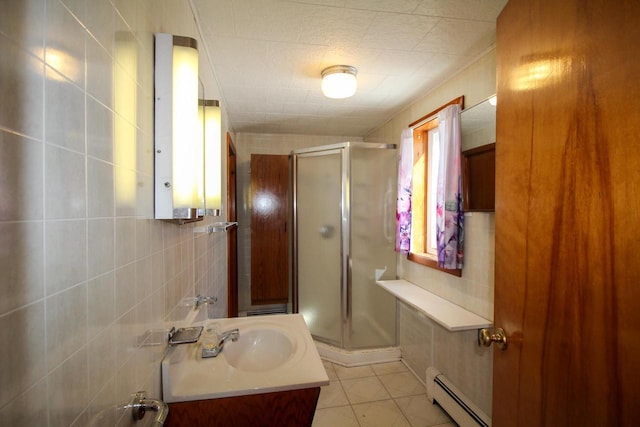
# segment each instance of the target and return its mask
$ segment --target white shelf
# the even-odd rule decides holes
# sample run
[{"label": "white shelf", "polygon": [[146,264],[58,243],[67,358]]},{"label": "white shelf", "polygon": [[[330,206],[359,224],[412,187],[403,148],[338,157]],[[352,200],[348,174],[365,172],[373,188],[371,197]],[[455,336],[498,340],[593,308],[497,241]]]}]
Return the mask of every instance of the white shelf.
[{"label": "white shelf", "polygon": [[426,290],[412,283],[405,280],[376,281],[376,283],[396,297],[423,313],[449,331],[462,331],[483,328],[492,326],[492,321],[488,320]]}]

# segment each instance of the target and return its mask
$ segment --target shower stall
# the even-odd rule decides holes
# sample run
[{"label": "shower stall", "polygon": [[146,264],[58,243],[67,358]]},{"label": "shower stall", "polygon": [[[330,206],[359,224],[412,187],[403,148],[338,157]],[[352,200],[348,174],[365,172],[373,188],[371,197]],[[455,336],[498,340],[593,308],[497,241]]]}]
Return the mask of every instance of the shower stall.
[{"label": "shower stall", "polygon": [[354,350],[396,346],[396,299],[375,284],[376,280],[396,279],[395,228],[395,202],[397,159],[395,145],[354,142],[336,144],[293,151],[293,211],[294,232],[293,255],[293,310],[302,314],[314,338],[318,341],[347,350]]}]

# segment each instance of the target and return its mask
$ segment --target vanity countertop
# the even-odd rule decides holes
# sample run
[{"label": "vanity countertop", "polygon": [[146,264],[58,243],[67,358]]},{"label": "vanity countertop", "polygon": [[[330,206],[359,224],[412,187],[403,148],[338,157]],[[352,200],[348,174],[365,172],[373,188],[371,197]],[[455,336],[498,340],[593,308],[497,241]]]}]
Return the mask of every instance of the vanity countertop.
[{"label": "vanity countertop", "polygon": [[329,380],[319,355],[303,317],[299,313],[285,315],[255,316],[226,319],[210,319],[201,323],[207,329],[212,327],[220,331],[239,329],[239,337],[236,343],[229,340],[222,351],[217,357],[201,358],[202,342],[172,346],[161,363],[162,373],[163,400],[168,403],[211,399],[317,387],[329,384]]}]

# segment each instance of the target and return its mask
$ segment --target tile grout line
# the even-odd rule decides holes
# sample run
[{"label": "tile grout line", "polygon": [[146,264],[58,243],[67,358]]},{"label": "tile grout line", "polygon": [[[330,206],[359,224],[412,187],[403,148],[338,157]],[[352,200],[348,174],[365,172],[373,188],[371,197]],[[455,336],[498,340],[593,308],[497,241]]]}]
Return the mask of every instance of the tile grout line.
[{"label": "tile grout line", "polygon": [[[376,372],[372,365],[361,365],[370,367],[371,371],[374,375],[367,375],[359,377],[341,379],[335,369],[335,364],[327,360],[324,361],[330,363],[334,371],[337,380],[343,393],[344,393],[348,403],[347,405],[340,405],[323,408],[320,409],[328,409],[349,406],[353,415],[358,425],[362,426],[355,410],[354,405],[358,405],[379,402],[392,401],[398,411],[406,422],[408,426],[412,425],[409,419],[396,400],[400,398],[415,396],[419,396],[427,392],[419,393],[402,396],[397,398],[392,396],[388,388],[381,379],[381,376],[396,374],[411,373],[413,377],[417,376],[403,364],[404,369],[381,373]],[[344,389],[343,380],[356,380],[375,377],[389,396],[389,398],[358,403],[351,403]]]}]

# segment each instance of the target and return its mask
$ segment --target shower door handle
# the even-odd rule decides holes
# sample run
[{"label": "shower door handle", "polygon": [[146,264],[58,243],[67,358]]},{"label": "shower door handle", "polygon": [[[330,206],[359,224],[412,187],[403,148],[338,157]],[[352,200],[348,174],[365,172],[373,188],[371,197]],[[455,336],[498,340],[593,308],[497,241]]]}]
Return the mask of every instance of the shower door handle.
[{"label": "shower door handle", "polygon": [[330,238],[333,236],[334,232],[334,227],[331,225],[324,225],[320,227],[319,232],[322,238]]},{"label": "shower door handle", "polygon": [[351,256],[347,254],[346,261],[346,281],[345,285],[346,291],[343,296],[345,301],[345,314],[344,321],[348,321],[351,315],[351,283],[352,267],[352,263]]}]

